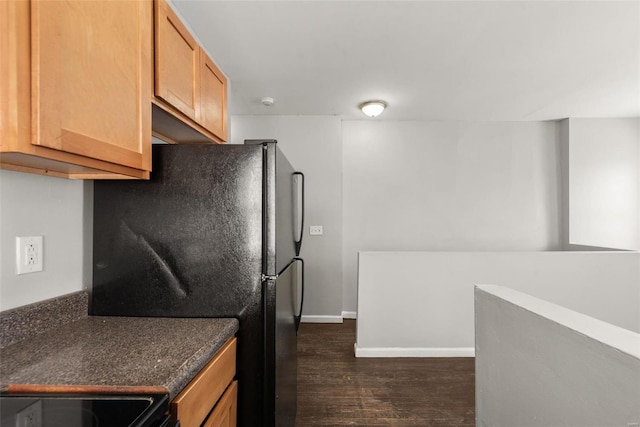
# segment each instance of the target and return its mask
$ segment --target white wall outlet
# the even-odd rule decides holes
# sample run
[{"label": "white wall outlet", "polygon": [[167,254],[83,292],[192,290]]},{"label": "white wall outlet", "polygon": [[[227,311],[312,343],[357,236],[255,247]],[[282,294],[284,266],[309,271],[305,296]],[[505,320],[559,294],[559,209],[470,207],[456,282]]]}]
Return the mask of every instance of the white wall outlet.
[{"label": "white wall outlet", "polygon": [[310,226],[310,235],[323,235],[323,226],[319,225],[314,225],[316,226]]},{"label": "white wall outlet", "polygon": [[42,427],[42,400],[38,400],[33,403],[17,413],[16,422],[16,427]]},{"label": "white wall outlet", "polygon": [[16,237],[16,259],[17,273],[18,275],[36,272],[43,270],[44,247],[43,246],[43,236],[34,236],[30,237]]}]

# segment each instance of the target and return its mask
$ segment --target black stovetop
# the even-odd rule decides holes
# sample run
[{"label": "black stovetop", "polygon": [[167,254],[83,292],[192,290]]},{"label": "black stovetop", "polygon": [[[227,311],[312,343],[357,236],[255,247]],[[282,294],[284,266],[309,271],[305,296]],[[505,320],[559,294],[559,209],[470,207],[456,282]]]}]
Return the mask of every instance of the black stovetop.
[{"label": "black stovetop", "polygon": [[59,426],[70,427],[147,427],[166,426],[168,421],[168,395],[88,395],[70,394],[22,395],[0,394],[0,426],[29,425],[53,427]]}]

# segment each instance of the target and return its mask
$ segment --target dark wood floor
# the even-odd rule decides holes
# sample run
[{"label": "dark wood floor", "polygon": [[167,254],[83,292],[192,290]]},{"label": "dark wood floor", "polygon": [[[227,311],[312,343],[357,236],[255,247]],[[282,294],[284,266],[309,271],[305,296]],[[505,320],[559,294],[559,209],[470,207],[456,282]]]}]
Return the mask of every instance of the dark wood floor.
[{"label": "dark wood floor", "polygon": [[355,321],[351,320],[341,324],[301,324],[298,339],[298,411],[296,427],[353,425],[358,426],[475,426],[474,359],[467,358],[355,358],[353,347],[355,340]]}]

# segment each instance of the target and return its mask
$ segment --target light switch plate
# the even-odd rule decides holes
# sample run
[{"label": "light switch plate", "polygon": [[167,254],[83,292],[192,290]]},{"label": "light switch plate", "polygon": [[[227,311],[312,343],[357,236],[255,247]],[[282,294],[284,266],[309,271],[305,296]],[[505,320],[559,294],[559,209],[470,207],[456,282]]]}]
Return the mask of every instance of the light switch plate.
[{"label": "light switch plate", "polygon": [[16,237],[16,275],[38,272],[43,270],[43,259],[44,255],[43,250],[43,236],[33,236],[29,237]]},{"label": "light switch plate", "polygon": [[310,235],[323,235],[323,226],[319,225],[314,225],[316,226],[310,226]]}]

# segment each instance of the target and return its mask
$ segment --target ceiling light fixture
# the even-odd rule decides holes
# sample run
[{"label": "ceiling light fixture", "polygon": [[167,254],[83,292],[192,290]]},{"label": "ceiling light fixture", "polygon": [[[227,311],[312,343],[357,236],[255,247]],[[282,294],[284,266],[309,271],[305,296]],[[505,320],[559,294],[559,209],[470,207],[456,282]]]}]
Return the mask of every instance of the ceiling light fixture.
[{"label": "ceiling light fixture", "polygon": [[367,101],[360,104],[359,107],[365,115],[371,117],[375,117],[381,114],[387,106],[386,102],[379,100],[373,100],[371,101]]}]

